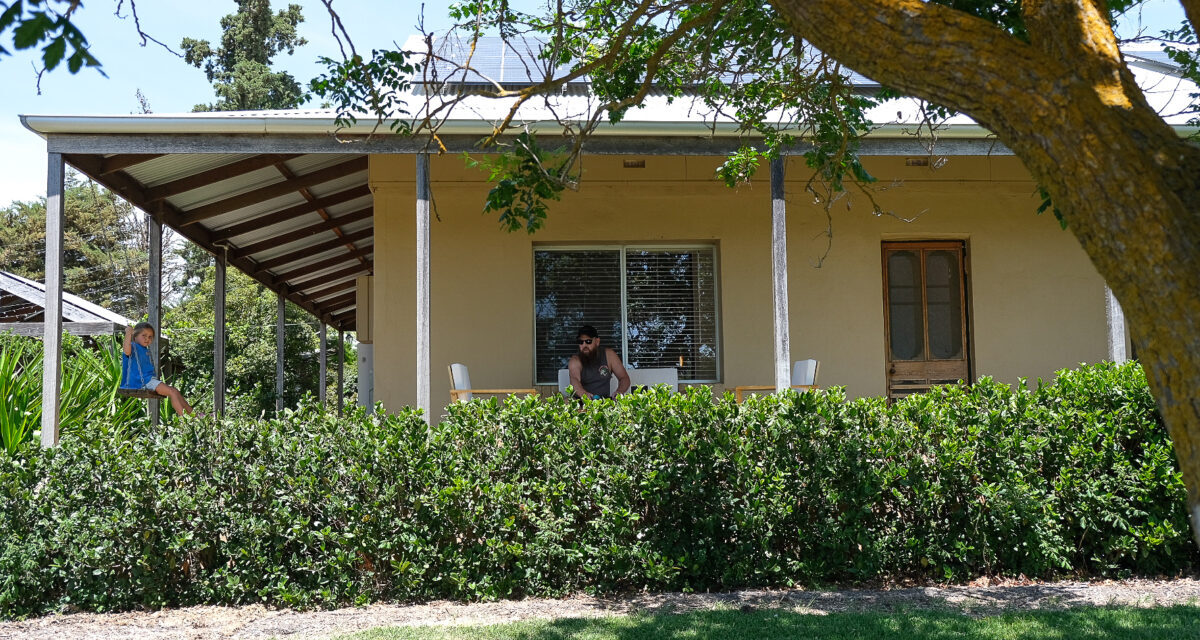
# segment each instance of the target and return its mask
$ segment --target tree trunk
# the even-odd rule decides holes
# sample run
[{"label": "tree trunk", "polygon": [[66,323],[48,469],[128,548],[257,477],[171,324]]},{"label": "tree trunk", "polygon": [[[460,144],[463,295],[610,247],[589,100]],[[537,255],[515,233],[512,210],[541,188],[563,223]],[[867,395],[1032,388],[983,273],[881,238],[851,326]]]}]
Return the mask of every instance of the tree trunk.
[{"label": "tree trunk", "polygon": [[[1200,148],[1183,140],[1151,109],[1121,58],[1101,0],[1026,0],[1022,7],[1031,42],[1023,42],[987,22],[949,8],[916,0],[771,0],[796,33],[851,68],[891,87],[965,112],[997,135],[1049,192],[1080,243],[1123,305],[1140,359],[1171,436],[1188,491],[1188,508],[1195,538],[1200,545],[1200,158]],[[1195,0],[1184,1],[1195,27]]]}]

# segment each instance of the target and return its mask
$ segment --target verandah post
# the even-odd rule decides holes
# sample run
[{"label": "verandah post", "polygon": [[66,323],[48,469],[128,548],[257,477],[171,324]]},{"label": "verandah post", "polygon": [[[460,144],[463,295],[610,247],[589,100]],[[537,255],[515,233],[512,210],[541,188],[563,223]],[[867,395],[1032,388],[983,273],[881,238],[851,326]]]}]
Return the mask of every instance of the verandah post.
[{"label": "verandah post", "polygon": [[[154,337],[149,350],[153,365],[161,380],[163,374],[160,364],[160,349],[162,330],[161,322],[162,318],[161,308],[162,298],[162,257],[163,239],[160,204],[157,215],[148,213],[148,249],[149,253],[148,294],[148,321],[154,329]],[[147,403],[152,426],[158,426],[160,421],[160,400],[151,398]]]},{"label": "verandah post", "polygon": [[319,320],[320,324],[319,331],[319,366],[318,387],[317,391],[318,401],[323,411],[326,400],[327,353],[327,328],[323,320]]},{"label": "verandah post", "polygon": [[283,408],[284,380],[284,356],[285,334],[285,322],[286,302],[283,294],[277,294],[276,348],[277,346],[276,377],[275,381],[276,399],[275,404],[277,413],[281,412]]},{"label": "verandah post", "polygon": [[416,281],[416,363],[417,407],[421,410],[426,421],[430,420],[431,401],[430,396],[430,235],[430,204],[429,159],[427,153],[418,153],[416,158],[417,186],[416,221],[416,244],[417,250]]},{"label": "verandah post", "polygon": [[1107,349],[1108,359],[1112,362],[1119,364],[1127,361],[1125,318],[1120,303],[1106,283],[1104,290],[1105,298],[1105,309],[1108,347]]},{"label": "verandah post", "polygon": [[339,328],[338,335],[338,349],[337,372],[337,410],[339,416],[343,415],[344,409],[344,372],[345,350],[345,340],[344,331]]},{"label": "verandah post", "polygon": [[223,416],[225,404],[225,347],[226,305],[226,254],[222,252],[216,256],[214,287],[214,348],[213,394],[214,414],[219,417]]},{"label": "verandah post", "polygon": [[41,432],[41,447],[46,448],[57,446],[59,438],[62,348],[62,323],[64,204],[63,199],[65,166],[61,153],[49,153],[46,210],[45,296],[44,305],[44,345]]},{"label": "verandah post", "polygon": [[786,210],[784,185],[786,157],[782,155],[770,161],[772,212],[772,265],[775,385],[777,391],[782,391],[791,387],[790,363],[788,281],[787,276]]}]

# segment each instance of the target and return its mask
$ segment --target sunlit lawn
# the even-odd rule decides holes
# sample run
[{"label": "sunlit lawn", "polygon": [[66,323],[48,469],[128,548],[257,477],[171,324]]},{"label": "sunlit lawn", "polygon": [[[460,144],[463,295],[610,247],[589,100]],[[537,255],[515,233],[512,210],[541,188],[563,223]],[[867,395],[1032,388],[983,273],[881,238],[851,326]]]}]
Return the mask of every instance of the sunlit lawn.
[{"label": "sunlit lawn", "polygon": [[801,614],[784,611],[762,610],[745,613],[735,610],[708,611],[674,615],[643,615],[589,619],[522,622],[480,627],[474,626],[383,628],[344,637],[352,640],[460,639],[467,640],[532,639],[626,640],[657,639],[813,639],[830,640],[872,638],[893,638],[909,640],[953,640],[964,639],[997,640],[1033,638],[1055,640],[1107,639],[1166,640],[1200,639],[1200,606],[1179,606],[1153,609],[1121,608],[1083,608],[1059,611],[1036,611],[977,617],[942,611],[909,611],[901,613],[838,613],[826,615]]}]

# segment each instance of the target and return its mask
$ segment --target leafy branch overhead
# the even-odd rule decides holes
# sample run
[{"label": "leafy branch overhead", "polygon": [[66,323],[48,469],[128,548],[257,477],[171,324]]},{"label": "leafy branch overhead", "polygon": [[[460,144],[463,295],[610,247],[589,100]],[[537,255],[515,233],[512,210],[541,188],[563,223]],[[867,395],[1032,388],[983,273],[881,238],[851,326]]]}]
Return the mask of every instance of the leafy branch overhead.
[{"label": "leafy branch overhead", "polygon": [[[85,66],[99,69],[100,63],[89,51],[87,38],[72,22],[73,14],[83,4],[78,0],[15,0],[8,4],[0,3],[3,11],[0,15],[0,34],[12,29],[12,45],[15,50],[25,50],[41,46],[43,69],[47,71],[54,70],[65,58],[68,71],[75,73]],[[11,55],[11,51],[0,44],[0,55]],[[72,52],[67,54],[68,44]]]},{"label": "leafy branch overhead", "polygon": [[[466,102],[480,97],[512,100],[506,116],[493,124],[493,134],[479,144],[481,153],[500,153],[502,158],[485,162],[498,185],[489,195],[484,211],[500,213],[501,228],[535,230],[541,226],[549,201],[567,188],[576,188],[579,160],[587,137],[606,123],[618,123],[653,96],[664,95],[667,101],[695,100],[707,124],[734,122],[742,134],[755,139],[724,164],[718,176],[730,186],[749,181],[762,160],[798,147],[813,172],[808,187],[828,200],[851,184],[859,188],[873,180],[857,159],[858,138],[872,128],[866,113],[880,101],[849,84],[845,68],[795,37],[772,8],[749,2],[720,0],[713,2],[587,3],[545,15],[522,13],[505,2],[459,3],[450,11],[460,24],[446,36],[425,35],[423,50],[397,51],[393,69],[410,73],[424,103],[408,107],[399,96],[408,87],[397,81],[383,82],[387,73],[378,66],[380,51],[367,63],[353,55],[341,61],[324,60],[330,71],[310,85],[315,93],[336,103],[339,127],[356,123],[355,113],[368,113],[395,129],[430,134],[434,148],[442,148],[438,134],[442,124]],[[516,56],[526,73],[521,81],[488,77],[474,59],[479,38],[489,33],[504,34],[506,56]],[[520,131],[520,141],[535,141],[538,135],[561,137],[562,145],[553,145],[563,157],[550,161],[531,152],[537,145],[511,141],[510,130]],[[586,84],[590,102],[584,113],[557,98],[577,84]],[[555,122],[538,124],[522,117],[523,109],[538,100]],[[411,109],[417,115],[404,123],[393,120]]]}]

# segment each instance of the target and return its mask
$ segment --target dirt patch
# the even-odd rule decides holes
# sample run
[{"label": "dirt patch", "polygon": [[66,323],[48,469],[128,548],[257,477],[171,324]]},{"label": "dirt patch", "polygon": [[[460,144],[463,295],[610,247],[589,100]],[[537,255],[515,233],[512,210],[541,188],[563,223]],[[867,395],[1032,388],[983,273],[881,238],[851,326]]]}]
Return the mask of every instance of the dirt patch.
[{"label": "dirt patch", "polygon": [[995,583],[985,578],[963,586],[836,590],[753,590],[714,594],[641,594],[609,598],[575,597],[560,599],[533,599],[469,604],[438,602],[419,605],[383,605],[308,612],[270,609],[260,606],[232,607],[195,607],[149,612],[53,615],[19,622],[0,622],[0,638],[31,640],[102,640],[132,638],[158,640],[205,640],[285,638],[324,638],[382,626],[493,624],[521,620],[610,616],[634,613],[676,613],[726,607],[767,608],[814,614],[848,611],[888,611],[922,609],[943,609],[981,615],[1007,611],[1115,605],[1144,607],[1184,605],[1200,606],[1200,580],[1189,579],[1036,583],[1026,580]]}]

